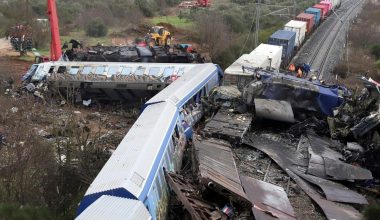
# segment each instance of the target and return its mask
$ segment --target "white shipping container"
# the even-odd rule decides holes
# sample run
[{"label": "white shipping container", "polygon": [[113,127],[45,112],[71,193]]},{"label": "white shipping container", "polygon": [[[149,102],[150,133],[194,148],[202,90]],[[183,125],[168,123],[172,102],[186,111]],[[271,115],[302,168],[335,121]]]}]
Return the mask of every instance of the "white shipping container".
[{"label": "white shipping container", "polygon": [[305,38],[305,36],[307,28],[307,22],[295,20],[291,20],[284,26],[284,30],[291,31],[296,33],[295,46],[297,46],[297,47],[301,45]]},{"label": "white shipping container", "polygon": [[239,58],[224,71],[225,76],[224,81],[224,85],[238,84],[238,81],[243,80],[240,78],[249,78],[254,74],[251,72],[243,72],[242,67],[245,66],[255,68],[260,68],[265,69],[270,68],[276,70],[280,69],[282,53],[282,46],[273,45],[265,44],[261,44],[256,48],[249,54],[244,54]]},{"label": "white shipping container", "polygon": [[226,75],[252,75],[252,73],[250,72],[243,73],[242,66],[257,68],[261,68],[265,69],[270,67],[276,70],[279,70],[281,62],[282,48],[281,46],[271,45],[265,44],[261,44],[249,54],[244,54],[239,58],[224,71]]},{"label": "white shipping container", "polygon": [[335,9],[339,7],[340,7],[341,1],[342,0],[327,0],[330,1],[332,3],[333,9]]}]

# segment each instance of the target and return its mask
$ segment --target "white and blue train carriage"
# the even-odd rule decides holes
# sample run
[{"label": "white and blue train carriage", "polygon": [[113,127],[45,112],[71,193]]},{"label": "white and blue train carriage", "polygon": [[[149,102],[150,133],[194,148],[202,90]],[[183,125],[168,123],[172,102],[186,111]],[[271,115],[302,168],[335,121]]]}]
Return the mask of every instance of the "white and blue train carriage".
[{"label": "white and blue train carriage", "polygon": [[194,70],[185,74],[146,103],[144,110],[90,186],[80,204],[77,214],[77,219],[113,219],[165,219],[167,214],[168,196],[169,198],[168,188],[163,174],[164,169],[171,171],[178,171],[181,166],[183,151],[186,143],[185,130],[196,123],[203,113],[200,98],[208,95],[211,89],[219,85],[222,74],[217,66],[212,64],[199,64]]},{"label": "white and blue train carriage", "polygon": [[203,113],[201,102],[202,97],[207,97],[212,89],[220,85],[223,77],[223,72],[218,65],[210,64],[203,64],[192,68],[191,74],[184,74],[180,79],[175,81],[169,86],[146,102],[145,106],[147,106],[155,103],[166,102],[170,102],[178,108],[183,125],[185,129],[186,138],[189,139],[192,135],[192,131],[191,127],[202,117]]}]

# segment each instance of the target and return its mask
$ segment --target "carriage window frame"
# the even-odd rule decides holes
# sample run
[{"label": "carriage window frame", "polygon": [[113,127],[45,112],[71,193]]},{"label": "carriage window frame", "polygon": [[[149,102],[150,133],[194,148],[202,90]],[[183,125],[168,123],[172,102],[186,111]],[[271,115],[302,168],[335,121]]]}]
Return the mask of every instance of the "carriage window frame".
[{"label": "carriage window frame", "polygon": [[93,68],[90,66],[84,66],[81,72],[82,74],[86,75],[91,74],[91,72]]},{"label": "carriage window frame", "polygon": [[137,68],[134,73],[136,76],[143,76],[144,75],[146,71],[146,67],[141,67],[141,66]]},{"label": "carriage window frame", "polygon": [[79,71],[80,67],[78,66],[72,66],[68,72],[70,75],[77,75]]},{"label": "carriage window frame", "polygon": [[160,67],[152,67],[150,68],[149,69],[148,74],[154,76],[158,76],[161,69]]},{"label": "carriage window frame", "polygon": [[116,75],[119,69],[119,66],[113,66],[109,67],[107,72],[109,76],[111,76]]},{"label": "carriage window frame", "polygon": [[96,66],[94,73],[97,75],[104,75],[104,74],[106,67],[104,66],[98,66],[97,68]]},{"label": "carriage window frame", "polygon": [[122,72],[121,70],[121,75],[130,75],[132,72],[132,68],[130,67],[123,67]]}]

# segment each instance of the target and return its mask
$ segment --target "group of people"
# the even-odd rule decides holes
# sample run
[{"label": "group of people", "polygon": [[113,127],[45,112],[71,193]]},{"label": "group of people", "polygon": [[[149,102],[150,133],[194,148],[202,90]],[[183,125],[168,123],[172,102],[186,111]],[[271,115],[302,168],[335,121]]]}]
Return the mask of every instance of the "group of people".
[{"label": "group of people", "polygon": [[296,73],[296,77],[301,78],[306,78],[311,69],[311,67],[310,65],[306,63],[300,64],[295,64],[291,63],[289,66],[288,70],[293,73]]}]

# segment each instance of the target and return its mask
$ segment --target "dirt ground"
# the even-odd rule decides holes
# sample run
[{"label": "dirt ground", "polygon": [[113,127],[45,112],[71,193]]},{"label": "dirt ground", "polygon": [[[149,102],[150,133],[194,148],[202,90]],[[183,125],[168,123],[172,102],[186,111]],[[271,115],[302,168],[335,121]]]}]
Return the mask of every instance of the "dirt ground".
[{"label": "dirt ground", "polygon": [[[16,52],[12,51],[9,42],[4,39],[0,39],[0,141],[0,169],[0,203],[11,204],[28,204],[34,206],[47,207],[51,210],[60,210],[55,213],[63,219],[72,219],[75,215],[77,205],[85,190],[93,180],[112,152],[119,144],[140,113],[137,108],[127,108],[119,104],[103,105],[99,103],[87,107],[80,104],[72,105],[58,97],[46,95],[44,99],[39,98],[22,88],[21,77],[30,67],[32,63],[19,60]],[[71,165],[74,173],[64,178],[57,178],[65,173],[58,167],[66,166]],[[34,175],[28,176],[34,169],[38,169],[40,173],[48,177],[52,185],[46,187],[47,183],[44,176]],[[20,166],[11,167],[18,159],[26,164],[26,167]],[[20,197],[26,193],[21,189],[28,189],[30,196],[26,198]],[[47,168],[43,160],[48,160],[53,163]],[[74,155],[70,160],[65,157],[67,153]],[[28,181],[18,177],[24,173]],[[21,151],[20,158],[11,156],[16,155]],[[22,144],[21,148],[9,147],[18,145]],[[47,149],[53,153],[48,157]],[[65,202],[61,202],[61,198],[66,198]],[[54,168],[49,174],[49,167]],[[39,153],[38,149],[44,153]],[[74,185],[72,181],[77,181]]]}]

